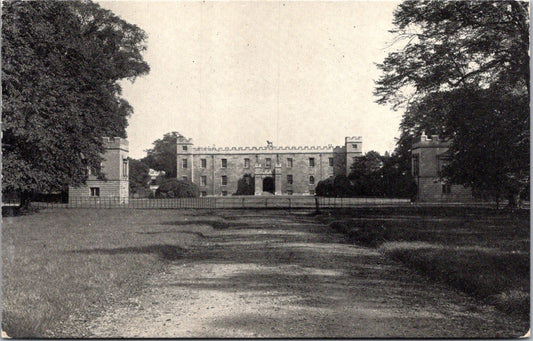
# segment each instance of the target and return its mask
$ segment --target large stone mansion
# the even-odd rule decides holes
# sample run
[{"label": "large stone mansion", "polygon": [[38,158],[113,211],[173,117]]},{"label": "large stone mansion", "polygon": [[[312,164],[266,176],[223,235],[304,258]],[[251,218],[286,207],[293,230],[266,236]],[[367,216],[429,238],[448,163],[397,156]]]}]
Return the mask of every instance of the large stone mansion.
[{"label": "large stone mansion", "polygon": [[177,139],[177,179],[190,181],[198,185],[202,196],[212,195],[223,196],[231,195],[237,192],[239,181],[254,181],[255,195],[271,194],[278,195],[314,195],[316,186],[319,181],[338,175],[348,175],[350,167],[356,157],[362,156],[362,137],[346,137],[344,146],[321,146],[279,147],[270,143],[262,147],[227,147],[223,148],[207,147],[195,147],[192,140],[181,136]]}]

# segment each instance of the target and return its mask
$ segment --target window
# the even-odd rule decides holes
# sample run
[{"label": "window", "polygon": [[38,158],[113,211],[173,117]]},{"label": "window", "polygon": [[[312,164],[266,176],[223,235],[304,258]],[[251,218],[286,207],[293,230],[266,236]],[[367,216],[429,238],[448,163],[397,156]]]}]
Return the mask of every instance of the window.
[{"label": "window", "polygon": [[123,166],[122,173],[124,178],[128,178],[128,159],[123,159]]},{"label": "window", "polygon": [[244,161],[244,168],[249,168],[250,166],[250,160],[249,158],[245,158]]},{"label": "window", "polygon": [[267,168],[271,168],[271,158],[266,158],[265,167]]},{"label": "window", "polygon": [[227,159],[221,159],[221,167],[223,168],[227,168]]},{"label": "window", "polygon": [[99,197],[100,195],[100,188],[98,187],[91,187],[90,190],[90,196],[93,197]]},{"label": "window", "polygon": [[207,192],[206,191],[202,191],[201,194],[201,196],[205,197],[206,195],[207,197]]},{"label": "window", "polygon": [[188,168],[188,163],[187,161],[189,160],[185,159],[182,159],[182,168]]},{"label": "window", "polygon": [[451,194],[451,185],[449,184],[443,184],[442,187],[442,193],[445,194]]},{"label": "window", "polygon": [[188,180],[187,176],[182,176],[182,179],[183,181],[187,181]]},{"label": "window", "polygon": [[450,158],[446,156],[442,155],[438,155],[440,156],[437,156],[437,175],[439,178],[442,177],[444,168],[445,168],[448,163],[449,165]]},{"label": "window", "polygon": [[357,144],[352,144],[353,149],[357,149]]},{"label": "window", "polygon": [[228,192],[226,191],[222,191],[222,196],[227,196]]},{"label": "window", "polygon": [[189,150],[188,149],[188,148],[185,144],[183,147],[182,145],[182,150],[185,151]]},{"label": "window", "polygon": [[334,158],[329,158],[329,166],[332,167],[334,166]]},{"label": "window", "polygon": [[293,175],[289,175],[291,174],[287,175],[287,183],[289,184],[293,184]]},{"label": "window", "polygon": [[287,166],[288,168],[292,168],[293,166],[293,160],[292,158],[288,158],[287,161]]},{"label": "window", "polygon": [[293,191],[291,190],[287,190],[287,194],[289,195],[293,195]]},{"label": "window", "polygon": [[206,186],[206,181],[207,177],[205,176],[201,176],[201,186]]},{"label": "window", "polygon": [[415,154],[412,157],[412,171],[414,177],[419,176],[419,155]]},{"label": "window", "polygon": [[206,168],[206,159],[201,159],[201,168]]},{"label": "window", "polygon": [[315,183],[315,179],[313,175],[312,175],[310,176],[309,177],[309,184],[313,184]]},{"label": "window", "polygon": [[221,177],[222,181],[222,185],[227,185],[227,177],[228,176],[224,175]]},{"label": "window", "polygon": [[314,167],[315,165],[315,158],[309,158],[309,167]]}]

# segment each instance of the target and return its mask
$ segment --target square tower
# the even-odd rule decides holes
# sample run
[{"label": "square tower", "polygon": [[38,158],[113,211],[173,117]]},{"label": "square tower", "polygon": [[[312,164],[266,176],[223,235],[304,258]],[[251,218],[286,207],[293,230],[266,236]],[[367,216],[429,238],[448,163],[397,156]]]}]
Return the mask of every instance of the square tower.
[{"label": "square tower", "polygon": [[417,200],[428,202],[467,202],[473,200],[472,191],[460,185],[449,183],[442,177],[442,172],[444,168],[450,161],[450,156],[448,151],[451,144],[450,141],[440,139],[438,135],[432,135],[430,138],[424,134],[422,134],[419,142],[414,143],[412,149],[412,156],[411,165],[412,173],[417,185]]},{"label": "square tower", "polygon": [[122,203],[127,203],[129,194],[129,164],[128,160],[129,144],[127,140],[119,137],[102,137],[105,150],[100,169],[95,171],[90,171],[86,184],[78,187],[69,186],[69,202],[85,198],[113,198]]},{"label": "square tower", "polygon": [[345,137],[346,162],[346,176],[350,175],[352,165],[357,157],[362,157],[362,136],[353,136],[351,137]]},{"label": "square tower", "polygon": [[177,177],[177,180],[189,181],[192,182],[194,173],[193,172],[193,164],[194,160],[193,155],[193,142],[192,137],[188,139],[181,135],[178,135],[176,142],[176,165],[177,169],[176,173]]}]

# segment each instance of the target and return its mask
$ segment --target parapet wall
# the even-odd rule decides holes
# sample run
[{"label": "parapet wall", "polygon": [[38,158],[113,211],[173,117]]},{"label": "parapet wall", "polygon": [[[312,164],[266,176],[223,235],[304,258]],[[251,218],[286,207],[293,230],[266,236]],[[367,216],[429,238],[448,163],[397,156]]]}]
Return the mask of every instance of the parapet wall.
[{"label": "parapet wall", "polygon": [[346,143],[351,142],[362,142],[362,136],[352,136],[350,137],[345,137],[345,141]]},{"label": "parapet wall", "polygon": [[106,149],[122,149],[128,151],[129,151],[129,143],[126,139],[118,137],[102,137],[103,142]]},{"label": "parapet wall", "polygon": [[450,145],[450,141],[445,141],[447,140],[440,139],[438,135],[432,135],[431,138],[430,138],[424,134],[423,133],[420,137],[420,141],[413,144],[413,148],[428,147],[449,147]]},{"label": "parapet wall", "polygon": [[302,152],[306,152],[310,153],[315,152],[333,152],[334,150],[343,147],[330,145],[324,146],[285,146],[279,147],[275,146],[253,147],[193,147],[193,153],[201,154],[218,153],[229,153],[227,154],[236,153],[281,153]]}]

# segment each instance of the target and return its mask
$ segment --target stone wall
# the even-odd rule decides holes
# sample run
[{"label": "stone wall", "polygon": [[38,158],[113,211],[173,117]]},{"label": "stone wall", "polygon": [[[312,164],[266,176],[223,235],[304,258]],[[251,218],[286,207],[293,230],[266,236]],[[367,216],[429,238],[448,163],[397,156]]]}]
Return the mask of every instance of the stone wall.
[{"label": "stone wall", "polygon": [[[200,191],[210,195],[220,195],[224,192],[230,195],[236,192],[238,181],[247,174],[255,177],[257,172],[264,176],[280,177],[281,190],[284,195],[289,193],[298,194],[312,194],[318,182],[334,175],[337,168],[344,168],[343,164],[335,168],[336,154],[332,151],[324,153],[287,153],[275,155],[271,154],[211,154],[189,155],[178,155],[178,179],[185,177],[200,186]],[[227,176],[227,185],[222,185],[222,176]],[[314,167],[309,166],[309,158],[314,158]],[[292,175],[293,183],[289,185],[287,175]],[[314,183],[310,185],[309,176],[314,176]],[[222,159],[225,159],[227,163],[225,168],[222,167]],[[187,168],[183,167],[183,159],[187,159]],[[249,166],[245,168],[245,159],[249,159]],[[330,166],[329,157],[333,159],[333,166]],[[267,167],[267,158],[270,158],[270,167]],[[288,162],[288,158],[292,159],[292,168]],[[202,159],[204,159],[206,168],[202,167]],[[205,176],[205,186],[202,181],[202,176]],[[279,157],[279,167],[275,167]],[[280,189],[276,188],[277,193]]]}]

